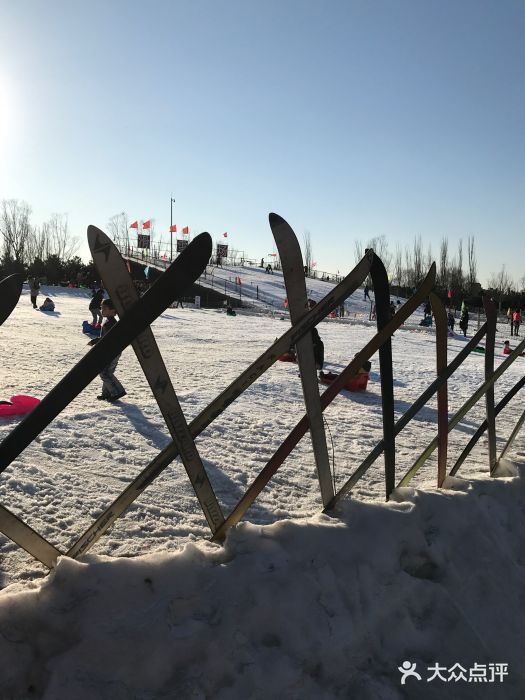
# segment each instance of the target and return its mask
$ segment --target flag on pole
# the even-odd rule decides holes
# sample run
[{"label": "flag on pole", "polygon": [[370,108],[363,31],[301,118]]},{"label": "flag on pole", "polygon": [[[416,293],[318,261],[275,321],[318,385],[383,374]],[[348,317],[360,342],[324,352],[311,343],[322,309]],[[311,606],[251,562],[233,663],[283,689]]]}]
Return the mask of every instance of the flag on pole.
[{"label": "flag on pole", "polygon": [[172,232],[177,232],[177,226],[175,223],[174,225],[170,226],[169,231]]},{"label": "flag on pole", "polygon": [[187,226],[183,228],[182,231],[183,234],[189,234],[189,226],[188,228]]},{"label": "flag on pole", "polygon": [[130,225],[129,228],[139,229],[138,228],[138,221],[136,221]]},{"label": "flag on pole", "polygon": [[226,232],[224,232],[223,235],[223,237],[227,238],[228,237],[228,233]]},{"label": "flag on pole", "polygon": [[449,299],[451,299],[453,295],[451,290],[449,289],[447,293],[448,300]]},{"label": "flag on pole", "polygon": [[150,229],[151,225],[151,220],[150,220],[143,222],[143,229]]}]

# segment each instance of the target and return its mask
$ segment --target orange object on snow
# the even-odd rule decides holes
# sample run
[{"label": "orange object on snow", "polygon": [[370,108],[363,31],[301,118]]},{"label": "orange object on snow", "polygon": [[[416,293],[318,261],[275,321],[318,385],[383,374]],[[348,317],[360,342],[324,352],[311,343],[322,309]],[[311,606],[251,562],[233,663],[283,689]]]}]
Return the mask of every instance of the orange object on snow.
[{"label": "orange object on snow", "polygon": [[[347,382],[342,388],[349,391],[362,391],[366,390],[369,377],[369,372],[361,368],[356,375],[349,380]],[[337,373],[329,372],[320,372],[319,377],[321,383],[328,385],[332,383],[339,375]]]}]

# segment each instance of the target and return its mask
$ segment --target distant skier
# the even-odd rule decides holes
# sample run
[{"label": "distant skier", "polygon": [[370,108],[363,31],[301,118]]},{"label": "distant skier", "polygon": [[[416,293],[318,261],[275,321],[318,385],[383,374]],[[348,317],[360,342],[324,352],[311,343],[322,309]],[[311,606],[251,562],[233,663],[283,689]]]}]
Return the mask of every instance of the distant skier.
[{"label": "distant skier", "polygon": [[449,310],[448,313],[447,317],[448,321],[448,326],[451,332],[454,332],[455,320],[455,318],[451,310]]},{"label": "distant skier", "polygon": [[31,277],[28,282],[29,284],[30,298],[33,308],[37,309],[37,298],[40,289],[40,285],[39,281],[37,277]]},{"label": "distant skier", "polygon": [[364,288],[364,300],[368,299],[369,300],[371,301],[369,294],[369,287],[367,283]]},{"label": "distant skier", "polygon": [[[100,378],[103,383],[102,392],[96,399],[112,402],[116,401],[126,395],[126,391],[120,382],[115,376],[114,373],[121,355],[117,355],[100,373]],[[118,323],[116,317],[116,310],[111,299],[105,299],[101,305],[101,314],[103,318],[107,319],[102,326],[101,337],[92,339],[88,344],[92,346],[96,344]]]}]

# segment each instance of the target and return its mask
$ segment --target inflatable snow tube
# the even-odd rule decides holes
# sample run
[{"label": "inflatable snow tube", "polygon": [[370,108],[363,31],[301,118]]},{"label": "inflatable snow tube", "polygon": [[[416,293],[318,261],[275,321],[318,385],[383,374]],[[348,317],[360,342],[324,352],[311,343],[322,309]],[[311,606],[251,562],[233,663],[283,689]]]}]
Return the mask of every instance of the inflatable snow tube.
[{"label": "inflatable snow tube", "polygon": [[292,353],[286,352],[279,356],[278,359],[279,361],[288,362],[296,362],[296,357]]},{"label": "inflatable snow tube", "polygon": [[[349,391],[364,391],[367,387],[369,376],[369,372],[361,369],[358,374],[351,378],[342,388]],[[320,372],[319,377],[320,382],[326,385],[330,385],[339,375],[329,371],[327,372]]]},{"label": "inflatable snow tube", "polygon": [[0,417],[6,417],[26,414],[30,412],[40,403],[40,399],[27,395],[13,395],[9,402],[0,401]]},{"label": "inflatable snow tube", "polygon": [[101,335],[101,328],[95,326],[87,321],[83,321],[82,326],[82,332],[86,334],[98,337]]}]

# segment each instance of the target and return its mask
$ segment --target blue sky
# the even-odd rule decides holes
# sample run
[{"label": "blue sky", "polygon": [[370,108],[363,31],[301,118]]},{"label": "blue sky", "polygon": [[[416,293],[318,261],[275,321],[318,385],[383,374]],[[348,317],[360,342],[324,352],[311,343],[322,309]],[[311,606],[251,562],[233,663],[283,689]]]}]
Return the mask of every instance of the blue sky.
[{"label": "blue sky", "polygon": [[41,223],[54,212],[68,214],[71,231],[83,239],[89,223],[105,228],[110,217],[125,210],[130,220],[154,218],[156,235],[169,239],[170,197],[175,197],[174,222],[193,231],[208,230],[218,241],[227,230],[229,244],[255,259],[274,250],[266,215],[273,210],[288,220],[300,238],[309,230],[318,269],[345,272],[354,266],[354,241],[385,235],[392,252],[419,237],[437,255],[443,235],[455,254],[458,239],[475,236],[480,282],[503,266],[515,281],[524,276],[525,182],[525,80],[525,2],[470,0],[334,1],[286,0],[116,1],[0,0],[0,199],[18,198],[32,205],[34,223]]}]

